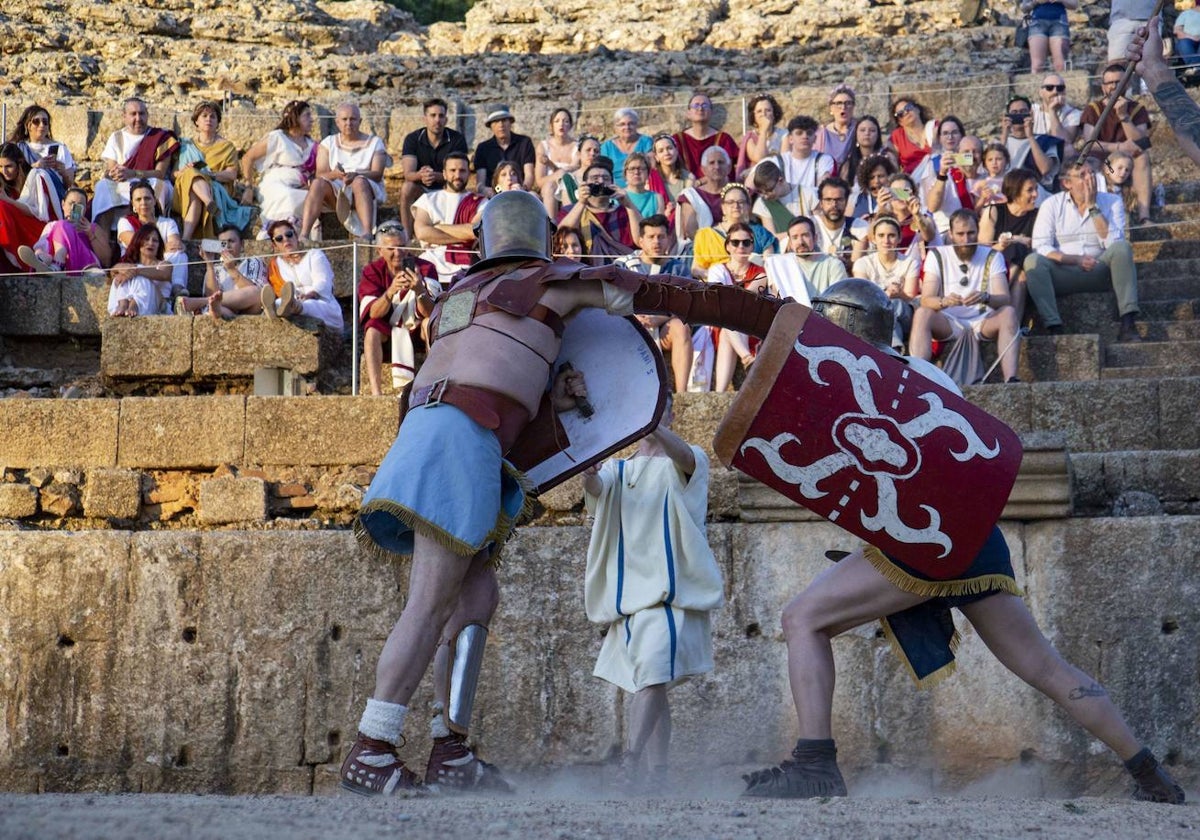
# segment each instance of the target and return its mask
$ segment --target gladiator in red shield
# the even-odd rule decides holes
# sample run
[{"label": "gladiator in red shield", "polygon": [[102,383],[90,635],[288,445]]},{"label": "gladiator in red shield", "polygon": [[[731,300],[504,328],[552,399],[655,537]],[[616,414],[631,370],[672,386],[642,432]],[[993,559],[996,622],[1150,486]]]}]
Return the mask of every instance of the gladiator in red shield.
[{"label": "gladiator in red shield", "polygon": [[721,461],[753,477],[935,580],[955,578],[972,563],[1000,516],[1016,478],[1022,455],[1019,437],[1003,423],[908,367],[900,358],[879,351],[799,304],[789,304],[779,312],[748,378],[717,433],[714,448]]}]

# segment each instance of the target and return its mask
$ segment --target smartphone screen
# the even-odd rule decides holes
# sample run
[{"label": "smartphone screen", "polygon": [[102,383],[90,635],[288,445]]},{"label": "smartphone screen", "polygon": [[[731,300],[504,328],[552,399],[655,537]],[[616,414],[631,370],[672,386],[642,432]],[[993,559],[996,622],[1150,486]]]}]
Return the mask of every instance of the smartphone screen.
[{"label": "smartphone screen", "polygon": [[900,201],[907,202],[912,200],[913,196],[909,190],[903,187],[896,187],[891,190],[895,198]]},{"label": "smartphone screen", "polygon": [[203,239],[201,243],[201,248],[204,252],[218,254],[222,252],[222,247],[220,242],[215,239]]},{"label": "smartphone screen", "polygon": [[57,157],[59,148],[59,144],[53,143],[48,146],[47,151],[47,157]]},{"label": "smartphone screen", "polygon": [[73,205],[70,212],[70,220],[73,222],[78,222],[83,219],[84,207],[83,203],[78,203]]}]

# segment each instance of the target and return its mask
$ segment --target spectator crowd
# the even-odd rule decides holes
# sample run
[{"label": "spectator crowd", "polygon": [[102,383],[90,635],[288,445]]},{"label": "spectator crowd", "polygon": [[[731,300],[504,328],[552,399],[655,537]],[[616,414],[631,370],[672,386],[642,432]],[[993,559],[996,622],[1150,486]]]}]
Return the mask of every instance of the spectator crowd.
[{"label": "spectator crowd", "polygon": [[[478,258],[475,226],[489,197],[506,190],[532,191],[556,226],[554,254],[590,263],[614,262],[648,274],[667,272],[808,302],[848,275],[872,281],[891,298],[896,315],[895,349],[940,362],[962,385],[981,380],[980,342],[996,342],[1003,380],[1015,381],[1022,328],[1036,317],[1050,333],[1063,330],[1056,299],[1066,294],[1113,289],[1121,317],[1119,341],[1137,341],[1137,279],[1127,231],[1151,221],[1153,191],[1148,112],[1137,100],[1120,96],[1102,123],[1100,118],[1125,68],[1117,62],[1103,69],[1101,98],[1072,105],[1057,71],[1044,76],[1035,97],[1014,96],[1005,104],[998,136],[984,138],[953,114],[933,114],[914,97],[898,97],[886,115],[859,115],[856,91],[840,83],[828,95],[828,114],[788,114],[769,93],[749,99],[740,138],[714,123],[714,102],[700,91],[690,98],[675,132],[642,133],[636,109],[617,109],[607,138],[576,133],[573,111],[558,107],[535,137],[516,132],[518,118],[506,104],[490,107],[484,121],[491,136],[473,148],[448,122],[448,103],[436,97],[422,103],[423,124],[399,142],[400,189],[389,198],[383,174],[394,160],[382,138],[362,130],[362,113],[352,101],[336,106],[334,133],[315,138],[313,106],[301,100],[286,104],[277,126],[241,154],[221,133],[222,107],[204,100],[192,111],[190,137],[154,125],[147,103],[135,97],[122,103],[123,126],[108,139],[91,195],[75,184],[76,161],[67,145],[55,139],[48,109],[30,105],[0,150],[0,272],[98,272],[110,281],[109,313],[115,318],[163,313],[316,318],[338,333],[345,327],[329,261],[315,243],[342,236],[321,226],[334,213],[347,238],[375,245],[376,258],[361,272],[358,310],[371,392],[380,393],[385,356],[396,388],[412,379],[424,343],[423,325],[439,292]],[[755,361],[756,343],[746,336],[659,317],[642,320],[663,348],[677,390],[728,390]],[[1038,4],[1036,40],[1060,68],[1064,45],[1048,8]],[[205,265],[205,293],[190,297],[187,287],[188,242],[195,242]],[[268,239],[270,255],[246,256],[245,239]]]}]

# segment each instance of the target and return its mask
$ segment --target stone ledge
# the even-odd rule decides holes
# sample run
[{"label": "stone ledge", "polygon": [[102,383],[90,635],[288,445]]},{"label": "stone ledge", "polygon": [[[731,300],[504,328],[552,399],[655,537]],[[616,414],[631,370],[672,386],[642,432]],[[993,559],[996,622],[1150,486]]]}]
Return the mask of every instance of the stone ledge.
[{"label": "stone ledge", "polygon": [[297,465],[378,464],[391,446],[399,428],[399,404],[395,399],[353,397],[320,396],[316,397],[248,397],[246,403],[245,460],[248,464]]},{"label": "stone ledge", "polygon": [[106,380],[153,379],[176,379],[189,377],[192,367],[192,326],[189,318],[167,316],[146,316],[130,318],[105,318],[101,327],[101,374]]},{"label": "stone ledge", "polygon": [[229,321],[218,322],[207,316],[199,316],[189,319],[192,323],[192,376],[198,380],[240,377],[252,378],[257,367],[273,367],[289,369],[303,376],[313,376],[332,365],[340,346],[340,337],[310,318],[300,318],[293,321],[252,316],[242,316]]},{"label": "stone ledge", "polygon": [[23,336],[53,336],[59,333],[60,312],[62,308],[62,290],[59,275],[31,275],[0,275],[0,335]]},{"label": "stone ledge", "polygon": [[78,467],[103,467],[116,465],[118,420],[122,401],[106,399],[80,399],[76,400],[0,400],[0,427],[7,431],[0,439],[0,463],[13,468],[27,468],[65,464]]},{"label": "stone ledge", "polygon": [[118,464],[123,467],[214,467],[228,463],[242,463],[243,439],[246,413],[245,398],[240,395],[197,398],[125,398],[120,402],[121,410]]}]

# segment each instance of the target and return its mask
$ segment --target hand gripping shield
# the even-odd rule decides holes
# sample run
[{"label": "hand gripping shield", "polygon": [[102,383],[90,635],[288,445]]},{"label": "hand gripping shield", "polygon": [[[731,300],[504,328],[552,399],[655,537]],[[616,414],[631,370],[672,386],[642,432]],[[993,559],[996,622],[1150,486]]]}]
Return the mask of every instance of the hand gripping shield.
[{"label": "hand gripping shield", "polygon": [[900,358],[882,353],[799,304],[789,304],[779,312],[749,376],[717,433],[714,447],[719,460],[753,477],[933,579],[953,579],[972,563],[1000,516],[1016,478],[1022,455],[1020,440],[1010,428],[953,393],[909,369]]},{"label": "hand gripping shield", "polygon": [[509,453],[509,460],[523,472],[540,494],[643,437],[657,426],[666,405],[665,370],[661,354],[655,344],[634,318],[609,315],[598,309],[585,309],[568,321],[555,367],[556,372],[566,362],[583,373],[594,413],[588,417],[576,410],[557,415],[563,427],[565,447],[531,457],[515,449]]}]

